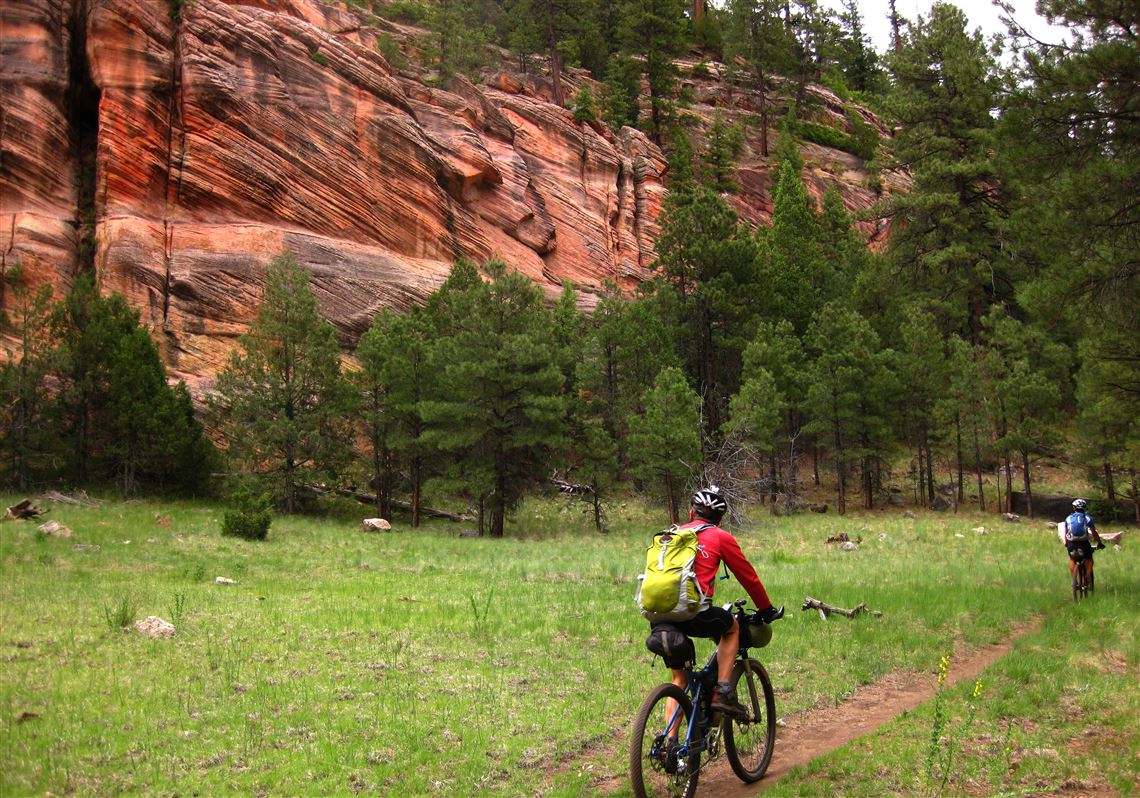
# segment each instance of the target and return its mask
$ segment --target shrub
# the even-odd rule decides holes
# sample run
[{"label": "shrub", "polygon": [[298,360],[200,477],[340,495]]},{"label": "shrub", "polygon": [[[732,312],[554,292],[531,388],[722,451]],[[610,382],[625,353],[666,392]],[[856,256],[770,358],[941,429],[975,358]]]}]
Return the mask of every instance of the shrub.
[{"label": "shrub", "polygon": [[120,631],[132,626],[136,621],[138,613],[138,607],[135,599],[130,593],[124,593],[120,598],[116,606],[104,606],[104,617],[109,628],[113,631]]},{"label": "shrub", "polygon": [[427,10],[424,5],[414,0],[396,0],[388,8],[388,16],[395,21],[411,24],[415,24],[422,23],[427,17]]},{"label": "shrub", "polygon": [[271,503],[269,497],[262,494],[256,494],[244,487],[235,492],[233,499],[236,509],[223,515],[222,532],[224,536],[237,537],[249,540],[263,540],[267,537],[272,521]]},{"label": "shrub", "polygon": [[323,67],[327,67],[329,64],[329,60],[327,56],[318,50],[310,52],[310,56],[313,61]]},{"label": "shrub", "polygon": [[592,124],[596,122],[598,114],[596,104],[591,91],[588,85],[583,84],[575,97],[573,105],[573,111],[574,119],[581,123]]}]

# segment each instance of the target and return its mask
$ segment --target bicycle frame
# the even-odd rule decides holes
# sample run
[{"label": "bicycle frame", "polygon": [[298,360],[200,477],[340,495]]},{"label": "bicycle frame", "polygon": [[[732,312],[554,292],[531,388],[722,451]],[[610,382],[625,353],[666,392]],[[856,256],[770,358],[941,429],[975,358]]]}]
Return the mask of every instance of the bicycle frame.
[{"label": "bicycle frame", "polygon": [[[707,718],[707,709],[706,705],[707,692],[715,681],[715,675],[717,671],[717,654],[715,649],[702,668],[696,671],[691,666],[684,669],[687,681],[685,691],[692,701],[693,708],[684,739],[678,733],[678,759],[709,749],[708,740],[709,729],[700,730]],[[668,739],[668,731],[678,722],[682,707],[678,705],[667,720],[665,726],[665,739]]]}]

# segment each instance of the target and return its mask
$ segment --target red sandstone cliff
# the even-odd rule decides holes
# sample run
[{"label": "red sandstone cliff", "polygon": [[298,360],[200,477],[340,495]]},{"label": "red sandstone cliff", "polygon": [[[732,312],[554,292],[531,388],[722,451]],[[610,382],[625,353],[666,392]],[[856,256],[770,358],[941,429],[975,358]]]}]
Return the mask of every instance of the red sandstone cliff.
[{"label": "red sandstone cliff", "polygon": [[[611,278],[629,288],[649,274],[664,188],[665,158],[643,134],[628,127],[615,134],[575,122],[570,112],[549,102],[549,85],[507,74],[490,75],[478,86],[460,78],[441,90],[389,65],[375,46],[380,32],[403,39],[405,29],[314,0],[263,0],[241,5],[204,0],[183,3],[177,19],[168,0],[13,0],[0,5],[0,269],[21,269],[30,281],[66,288],[90,251],[102,290],[123,292],[155,334],[172,372],[191,379],[213,374],[256,309],[261,269],[271,257],[288,247],[310,268],[322,310],[351,344],[381,306],[407,307],[436,289],[460,254],[482,261],[496,255],[554,291],[565,278],[588,290]],[[875,198],[855,157],[810,144],[804,148],[812,191],[836,184],[850,209],[867,207]],[[768,163],[747,149],[738,174],[742,189],[732,200],[743,216],[760,225],[769,217]],[[747,114],[749,98],[708,81],[694,84],[696,116]],[[817,90],[825,112],[837,113],[838,99]],[[869,240],[883,232],[868,226]]]}]

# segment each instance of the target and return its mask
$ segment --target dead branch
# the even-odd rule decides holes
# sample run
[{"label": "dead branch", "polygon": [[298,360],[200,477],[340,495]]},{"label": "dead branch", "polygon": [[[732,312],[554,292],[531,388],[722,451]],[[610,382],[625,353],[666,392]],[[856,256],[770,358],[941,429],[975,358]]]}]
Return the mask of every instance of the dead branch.
[{"label": "dead branch", "polygon": [[54,490],[50,490],[41,494],[38,498],[42,500],[46,500],[58,503],[89,507],[94,507],[99,506],[100,502],[91,498],[84,490],[77,491],[72,495],[64,494]]},{"label": "dead branch", "polygon": [[802,606],[802,610],[816,609],[823,620],[827,620],[829,616],[832,612],[851,618],[865,612],[879,618],[883,614],[879,611],[867,609],[865,602],[861,603],[852,609],[846,609],[832,606],[811,597],[806,597]]}]

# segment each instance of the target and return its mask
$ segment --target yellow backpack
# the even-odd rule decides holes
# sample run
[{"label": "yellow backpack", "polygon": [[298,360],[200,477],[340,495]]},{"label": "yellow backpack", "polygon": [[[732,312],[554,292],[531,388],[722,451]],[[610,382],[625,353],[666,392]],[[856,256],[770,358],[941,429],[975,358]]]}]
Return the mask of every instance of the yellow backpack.
[{"label": "yellow backpack", "polygon": [[647,548],[645,571],[639,577],[639,584],[635,599],[644,617],[652,623],[685,621],[695,617],[704,607],[706,598],[697,581],[695,571],[695,561],[698,554],[698,533],[714,525],[708,524],[692,529],[680,529],[676,526],[655,535],[652,544]]}]

